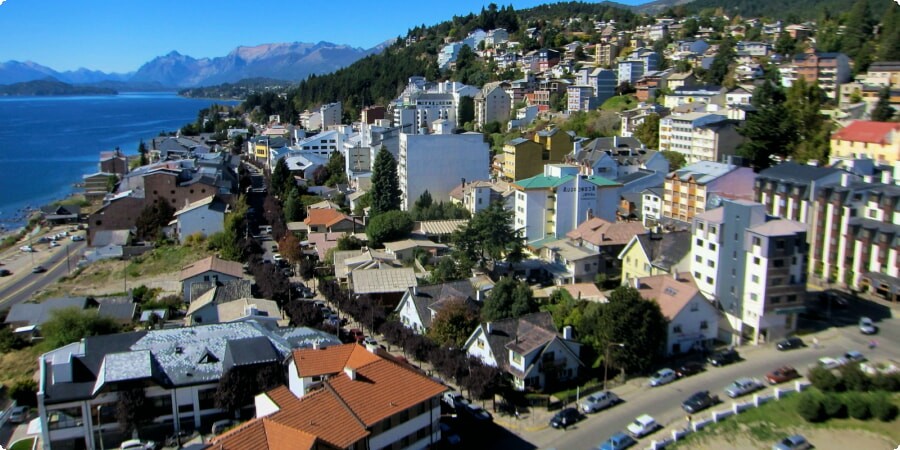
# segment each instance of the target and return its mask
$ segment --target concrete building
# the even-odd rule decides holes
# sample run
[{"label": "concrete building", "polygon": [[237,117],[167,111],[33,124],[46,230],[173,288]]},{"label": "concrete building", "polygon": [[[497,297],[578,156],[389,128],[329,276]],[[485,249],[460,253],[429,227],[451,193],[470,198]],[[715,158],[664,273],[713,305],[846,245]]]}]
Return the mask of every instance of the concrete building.
[{"label": "concrete building", "polygon": [[857,120],[836,132],[831,136],[830,157],[832,163],[838,160],[863,159],[869,159],[880,165],[891,165],[895,162],[900,161],[900,123],[892,122],[881,122]]},{"label": "concrete building", "polygon": [[401,207],[405,210],[411,209],[415,201],[427,190],[435,202],[450,201],[450,192],[463,180],[481,180],[489,178],[490,162],[489,158],[490,150],[481,133],[414,135],[403,133],[400,136],[398,170],[401,192]]},{"label": "concrete building", "polygon": [[179,281],[182,283],[182,299],[189,304],[193,299],[191,294],[193,285],[201,283],[222,283],[243,278],[243,269],[241,263],[221,259],[215,256],[210,256],[183,267],[181,273]]},{"label": "concrete building", "polygon": [[633,283],[635,279],[659,275],[669,275],[687,270],[690,266],[689,258],[691,246],[691,237],[688,231],[677,231],[666,233],[651,232],[635,235],[617,256],[621,263],[622,270],[621,279],[623,285]]},{"label": "concrete building", "polygon": [[603,104],[607,100],[615,95],[615,90],[617,86],[617,75],[615,71],[601,68],[596,68],[592,70],[588,69],[583,69],[579,71],[577,80],[580,86],[590,86],[594,89],[592,95],[596,98],[596,102],[598,106]]},{"label": "concrete building", "polygon": [[748,200],[753,198],[753,191],[755,175],[751,169],[730,164],[704,161],[689,165],[683,168],[670,173],[665,180],[664,191],[663,218],[667,219],[690,223],[695,215],[719,206],[723,198]]},{"label": "concrete building", "polygon": [[336,103],[325,104],[320,107],[319,112],[322,120],[321,127],[324,131],[333,126],[340,125],[342,122],[342,107],[341,102],[334,102]]},{"label": "concrete building", "polygon": [[839,184],[841,180],[843,172],[833,168],[798,164],[788,161],[761,171],[757,176],[755,184],[755,201],[766,205],[767,214],[789,220],[810,224],[812,207],[818,192],[823,186]]},{"label": "concrete building", "polygon": [[595,64],[599,67],[608,68],[612,67],[618,54],[619,48],[617,44],[613,42],[600,42],[595,47]]},{"label": "concrete building", "polygon": [[532,140],[522,138],[514,139],[504,145],[503,163],[503,178],[509,181],[515,181],[535,176],[544,172],[545,165],[550,164],[562,163],[568,154],[573,151],[573,135],[554,126],[553,128],[542,130],[535,133]]},{"label": "concrete building", "polygon": [[485,124],[492,122],[506,122],[510,117],[512,106],[512,101],[503,84],[499,83],[488,83],[482,89],[474,98],[475,106],[475,120],[477,129],[482,129]]},{"label": "concrete building", "polygon": [[224,230],[224,219],[227,207],[227,204],[213,195],[203,199],[189,204],[174,213],[174,220],[176,223],[176,234],[180,242],[184,243],[187,237],[194,235],[206,237]]},{"label": "concrete building", "polygon": [[794,56],[791,62],[781,69],[782,81],[783,86],[790,87],[794,81],[802,78],[809,84],[817,83],[825,92],[829,98],[838,99],[840,91],[840,85],[851,80],[852,75],[848,55],[841,53],[830,53],[818,52],[811,47],[805,52]]},{"label": "concrete building", "polygon": [[599,103],[597,97],[594,96],[594,88],[586,85],[575,85],[567,87],[567,111],[570,113],[581,111],[589,111],[599,108]]},{"label": "concrete building", "polygon": [[673,108],[692,103],[704,103],[708,105],[716,104],[714,105],[724,106],[725,102],[725,89],[719,86],[712,86],[708,85],[698,86],[694,85],[677,87],[672,88],[672,76],[668,81],[672,92],[665,96],[663,103],[666,108]]}]

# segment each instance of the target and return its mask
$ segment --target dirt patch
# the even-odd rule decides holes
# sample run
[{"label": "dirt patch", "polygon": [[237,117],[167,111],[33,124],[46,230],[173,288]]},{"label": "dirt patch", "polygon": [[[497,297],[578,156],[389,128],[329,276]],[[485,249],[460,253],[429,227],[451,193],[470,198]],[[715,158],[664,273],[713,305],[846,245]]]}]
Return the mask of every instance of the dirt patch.
[{"label": "dirt patch", "polygon": [[[848,449],[885,450],[893,450],[897,448],[897,443],[892,443],[889,438],[862,430],[842,429],[823,429],[819,428],[809,429],[800,428],[791,433],[802,434],[814,445],[817,450],[844,450]],[[770,448],[776,442],[760,442],[745,434],[741,434],[725,436],[712,434],[693,442],[691,448],[699,450],[718,450],[727,448],[737,450],[754,450],[762,448]]]}]

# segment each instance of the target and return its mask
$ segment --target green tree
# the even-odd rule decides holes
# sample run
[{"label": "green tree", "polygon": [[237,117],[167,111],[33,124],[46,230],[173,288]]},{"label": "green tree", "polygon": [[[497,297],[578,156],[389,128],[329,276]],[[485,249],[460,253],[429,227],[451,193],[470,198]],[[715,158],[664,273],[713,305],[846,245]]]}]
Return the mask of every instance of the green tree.
[{"label": "green tree", "polygon": [[897,111],[890,105],[890,86],[886,86],[879,92],[879,99],[871,113],[871,120],[875,121],[886,122],[891,121]]},{"label": "green tree", "polygon": [[382,146],[375,158],[371,180],[371,190],[369,191],[372,195],[370,215],[374,217],[389,211],[399,210],[401,205],[401,194],[397,169],[397,164],[392,154],[388,151],[386,147]]},{"label": "green tree", "polygon": [[642,123],[635,127],[634,136],[649,149],[659,149],[659,132],[660,116],[654,113],[647,116]]},{"label": "green tree", "polygon": [[804,79],[800,78],[787,90],[785,106],[790,114],[789,119],[795,124],[797,133],[797,141],[791,153],[797,161],[804,162],[809,160],[826,161],[828,155],[831,130],[831,122],[827,117],[820,113],[822,106],[827,100],[825,92],[816,84],[807,84]]},{"label": "green tree", "polygon": [[772,156],[776,155],[785,158],[791,154],[798,137],[797,128],[793,120],[788,120],[791,116],[785,105],[786,97],[781,89],[767,82],[762,84],[754,91],[751,102],[757,111],[748,117],[744,125],[738,129],[738,133],[747,138],[738,148],[738,154],[749,159],[753,167],[758,171],[769,167],[772,163]]},{"label": "green tree", "polygon": [[155,203],[145,206],[142,210],[136,221],[136,233],[139,238],[146,240],[155,240],[162,237],[162,228],[167,226],[174,216],[175,209],[163,198],[159,198]]},{"label": "green tree", "polygon": [[568,326],[579,327],[582,319],[582,312],[587,302],[575,300],[565,289],[556,289],[551,295],[549,299],[549,304],[544,310],[550,312],[555,324],[558,329]]},{"label": "green tree", "polygon": [[304,219],[305,215],[305,209],[300,199],[298,189],[294,188],[295,189],[290,189],[284,201],[284,214],[286,222],[296,222]]},{"label": "green tree", "polygon": [[729,72],[731,64],[733,63],[736,55],[733,41],[729,38],[724,40],[720,43],[719,49],[711,64],[709,69],[705,76],[704,82],[716,85],[722,85],[725,81],[726,76]]},{"label": "green tree", "polygon": [[139,165],[142,166],[149,164],[148,151],[145,144],[143,140],[141,140],[138,147],[139,161]]},{"label": "green tree", "polygon": [[841,50],[848,55],[851,59],[855,60],[854,71],[858,73],[865,70],[867,64],[860,65],[857,60],[861,57],[865,56],[866,45],[872,37],[873,24],[871,9],[868,0],[856,0],[849,12],[847,18],[841,39]]},{"label": "green tree", "polygon": [[797,413],[806,421],[814,423],[823,421],[827,419],[825,412],[822,395],[816,392],[809,391],[801,393],[801,396],[797,404]]},{"label": "green tree", "polygon": [[880,36],[877,55],[878,60],[883,61],[895,61],[900,60],[900,9],[894,5],[888,5],[887,9],[883,15],[883,19],[880,28]]},{"label": "green tree", "polygon": [[281,197],[285,188],[289,183],[294,184],[288,167],[284,157],[277,161],[270,178],[270,189],[274,195]]},{"label": "green tree", "polygon": [[438,284],[462,279],[467,275],[461,272],[460,266],[457,263],[452,257],[445,257],[440,259],[430,275],[429,280],[432,284]]},{"label": "green tree", "polygon": [[455,299],[447,300],[432,320],[431,328],[428,331],[428,336],[437,343],[442,346],[446,346],[458,348],[462,348],[470,334],[478,325],[478,317],[471,306],[463,299]]},{"label": "green tree", "polygon": [[483,321],[495,321],[510,318],[516,318],[534,312],[538,311],[538,305],[534,298],[530,287],[526,283],[507,277],[505,277],[498,281],[490,292],[481,311]]},{"label": "green tree", "polygon": [[686,165],[686,159],[685,155],[679,152],[669,150],[661,151],[662,156],[666,158],[669,163],[669,170],[673,171],[682,168]]},{"label": "green tree", "polygon": [[364,246],[364,242],[354,236],[348,234],[339,238],[337,242],[337,249],[341,251],[354,250],[360,249]]},{"label": "green tree", "polygon": [[475,214],[467,224],[454,232],[451,238],[461,256],[469,261],[477,261],[483,264],[489,259],[498,260],[505,257],[509,260],[516,261],[521,258],[523,249],[522,240],[518,232],[513,226],[513,212],[505,210],[502,204],[497,202]]},{"label": "green tree", "polygon": [[98,315],[96,310],[85,310],[75,307],[51,311],[50,318],[41,327],[41,331],[44,337],[44,341],[48,348],[57,348],[80,340],[87,337],[99,335],[112,334],[119,331],[118,325],[110,318]]},{"label": "green tree", "polygon": [[457,121],[460,127],[464,126],[465,124],[473,122],[475,118],[474,99],[473,97],[465,96],[461,96],[459,102],[457,117]]},{"label": "green tree", "polygon": [[224,228],[220,242],[220,257],[232,261],[241,261],[245,259],[245,247],[241,245],[242,238],[246,238],[248,230],[247,229],[246,216],[249,208],[244,197],[239,195],[232,210],[225,218]]},{"label": "green tree", "polygon": [[372,218],[365,229],[370,242],[374,245],[379,245],[385,242],[390,242],[403,239],[409,235],[413,228],[413,221],[407,212],[396,210],[385,212]]}]

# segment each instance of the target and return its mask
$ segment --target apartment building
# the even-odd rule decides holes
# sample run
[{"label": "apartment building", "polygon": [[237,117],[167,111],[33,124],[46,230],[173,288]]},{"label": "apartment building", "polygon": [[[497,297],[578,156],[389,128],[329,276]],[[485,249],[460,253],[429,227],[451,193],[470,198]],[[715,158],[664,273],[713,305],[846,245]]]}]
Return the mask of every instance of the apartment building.
[{"label": "apartment building", "polygon": [[417,199],[427,190],[435,202],[450,201],[450,192],[460,184],[460,180],[481,180],[489,178],[490,160],[490,150],[481,133],[415,135],[403,133],[400,135],[398,169],[401,192],[401,207],[405,210],[410,210]]},{"label": "apartment building", "polygon": [[900,160],[900,123],[892,122],[881,122],[856,120],[833,134],[830,141],[831,146],[830,157],[832,164],[838,160],[869,159],[881,165],[891,165],[895,162]]},{"label": "apartment building", "polygon": [[618,55],[619,47],[616,43],[607,41],[596,44],[595,49],[595,64],[599,67],[609,68],[612,67]]},{"label": "apartment building", "polygon": [[811,208],[816,199],[817,193],[823,186],[838,184],[842,177],[843,172],[833,168],[799,164],[792,161],[788,161],[761,171],[756,177],[755,186],[755,201],[765,205],[767,213],[773,216],[808,224],[811,218]]},{"label": "apartment building", "polygon": [[598,97],[594,96],[594,88],[587,85],[575,85],[567,87],[567,111],[570,113],[581,111],[589,111],[597,109],[599,105]]},{"label": "apartment building", "polygon": [[818,52],[812,47],[805,52],[794,56],[790,63],[780,69],[783,86],[790,87],[794,81],[802,78],[809,84],[817,83],[825,92],[829,98],[838,99],[840,91],[840,85],[851,80],[851,73],[848,55],[841,53],[832,53]]},{"label": "apartment building", "polygon": [[496,83],[488,83],[482,89],[474,98],[475,106],[475,120],[477,129],[482,129],[485,124],[492,122],[504,122],[510,118],[512,106],[512,102],[511,98],[505,89],[505,85],[498,82]]},{"label": "apartment building", "polygon": [[670,173],[665,180],[664,191],[663,218],[667,219],[690,223],[694,216],[720,205],[722,199],[752,199],[755,175],[752,169],[731,164],[708,161],[701,161]]},{"label": "apartment building", "polygon": [[737,132],[737,122],[729,119],[725,115],[701,112],[693,112],[685,114],[667,116],[660,120],[659,135],[659,144],[660,150],[669,150],[683,154],[688,164],[703,161],[719,161],[727,156],[734,155],[738,145],[744,140]]},{"label": "apartment building", "polygon": [[684,105],[695,103],[715,104],[720,106],[724,105],[725,99],[725,89],[719,86],[710,85],[673,87],[671,76],[668,81],[672,92],[665,96],[663,103],[666,108],[675,108]]},{"label": "apartment building", "polygon": [[335,102],[333,103],[325,104],[320,107],[319,111],[321,118],[321,129],[326,130],[333,126],[340,125],[342,122],[342,114],[343,114],[341,102]]}]

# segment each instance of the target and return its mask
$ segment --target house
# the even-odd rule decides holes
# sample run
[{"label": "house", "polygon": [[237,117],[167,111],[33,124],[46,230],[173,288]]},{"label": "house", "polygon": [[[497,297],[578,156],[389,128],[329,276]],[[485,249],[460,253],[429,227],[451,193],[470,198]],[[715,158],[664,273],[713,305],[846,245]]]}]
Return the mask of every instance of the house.
[{"label": "house", "polygon": [[480,324],[470,336],[463,347],[470,356],[480,359],[484,364],[499,368],[512,376],[514,388],[520,391],[554,389],[558,383],[576,379],[584,365],[580,358],[580,345],[572,340],[572,328],[566,327],[560,337],[549,312],[539,312],[525,315],[521,317]]},{"label": "house", "polygon": [[122,176],[128,173],[128,163],[127,158],[119,148],[112,151],[104,151],[100,153],[99,168],[99,172],[113,174],[118,176]]},{"label": "house", "polygon": [[[716,104],[721,106],[724,105],[724,96],[726,89],[719,86],[709,85],[684,85],[684,86],[672,88],[672,93],[665,96],[663,105],[667,108],[675,108],[684,105],[694,103]],[[672,77],[667,81],[672,82]],[[669,84],[670,89],[673,85]]]},{"label": "house", "polygon": [[397,304],[404,293],[411,287],[417,286],[418,282],[414,269],[410,268],[374,268],[354,270],[348,275],[353,295],[368,295],[378,298],[383,306],[393,306]]},{"label": "house", "polygon": [[618,275],[621,270],[618,255],[621,251],[636,235],[646,233],[643,225],[639,222],[611,222],[595,217],[583,222],[575,229],[565,235],[573,244],[599,253],[600,261],[599,273],[604,273],[610,276]]},{"label": "house", "polygon": [[480,307],[480,302],[484,300],[484,291],[476,290],[470,280],[461,280],[441,284],[411,287],[404,294],[394,311],[398,316],[400,321],[408,328],[419,334],[425,334],[431,326],[432,321],[449,301],[462,301],[466,303],[476,312]]},{"label": "house", "polygon": [[663,187],[656,187],[648,188],[641,192],[642,199],[641,204],[641,217],[642,223],[645,228],[650,228],[659,224],[659,220],[662,216],[664,192]]},{"label": "house", "polygon": [[671,274],[677,271],[685,271],[689,269],[690,265],[691,236],[689,231],[675,231],[663,234],[651,231],[643,234],[635,235],[619,254],[618,258],[621,262],[622,271],[621,278],[623,284],[627,284],[633,279],[663,274]]},{"label": "house", "polygon": [[402,265],[393,255],[386,252],[374,250],[370,248],[363,248],[358,250],[336,251],[333,254],[333,263],[336,279],[340,282],[345,283],[349,282],[349,274],[355,270],[368,270],[384,268],[401,267]]},{"label": "house", "polygon": [[664,192],[663,218],[683,222],[690,222],[694,216],[719,205],[724,198],[749,200],[753,198],[753,189],[755,181],[755,175],[751,168],[737,166],[732,164],[709,161],[700,161],[670,173],[665,179]]},{"label": "house", "polygon": [[558,289],[564,289],[574,300],[581,300],[591,302],[598,302],[605,303],[609,301],[593,281],[587,283],[577,283],[561,285]]},{"label": "house", "polygon": [[124,296],[102,297],[94,298],[94,301],[97,305],[97,314],[102,317],[106,317],[111,319],[122,326],[126,326],[132,323],[137,317],[139,306],[129,295]]},{"label": "house", "polygon": [[239,322],[253,320],[268,328],[275,328],[289,325],[277,302],[271,300],[247,297],[230,301],[216,302],[215,288],[208,291],[191,302],[185,316],[185,326],[205,324]]},{"label": "house", "polygon": [[92,302],[96,308],[96,304],[92,299],[85,297],[64,297],[49,299],[34,303],[29,302],[12,305],[4,321],[4,323],[12,327],[28,326],[33,325],[39,327],[52,318],[54,312],[72,308],[83,310],[91,306]]},{"label": "house", "polygon": [[102,172],[95,173],[82,175],[82,187],[83,185],[85,199],[92,202],[95,201],[102,201],[109,193],[109,189],[113,179],[118,180],[118,177],[114,174]]},{"label": "house", "polygon": [[821,187],[840,183],[843,172],[834,168],[799,164],[791,161],[787,161],[762,171],[757,175],[755,183],[755,201],[766,205],[767,213],[774,216],[803,223],[811,223],[811,207],[817,196],[817,192]]},{"label": "house", "polygon": [[411,234],[419,238],[423,238],[438,242],[446,242],[454,232],[467,225],[469,221],[468,219],[458,219],[454,220],[444,220],[418,221],[414,223],[414,227]]},{"label": "house", "polygon": [[132,232],[128,229],[120,230],[107,230],[97,231],[93,239],[89,244],[89,248],[84,252],[84,258],[89,261],[94,261],[102,259],[121,258],[124,256],[124,249],[132,243]]},{"label": "house", "polygon": [[241,263],[221,259],[215,256],[210,256],[183,267],[181,272],[180,281],[182,284],[182,297],[185,302],[189,303],[194,300],[191,294],[192,286],[197,283],[223,283],[228,281],[241,279],[243,276],[243,268]]},{"label": "house", "polygon": [[400,241],[388,242],[384,243],[385,250],[388,254],[393,255],[396,260],[406,262],[413,261],[420,252],[428,255],[432,257],[438,256],[438,254],[447,250],[447,245],[433,242],[426,239],[407,239]]},{"label": "house", "polygon": [[826,95],[832,99],[839,99],[840,85],[851,80],[852,73],[850,67],[849,57],[843,53],[833,53],[817,52],[815,48],[811,47],[804,52],[794,56],[788,64],[779,70],[782,76],[782,83],[783,87],[790,87],[797,79],[804,79],[808,85],[816,84],[824,90]]},{"label": "house", "polygon": [[224,218],[228,205],[223,201],[214,195],[211,195],[204,199],[188,204],[174,213],[174,219],[176,223],[176,233],[180,242],[183,244],[188,237],[196,234],[205,237],[224,231]]},{"label": "house", "polygon": [[[166,434],[197,429],[223,417],[225,412],[215,407],[214,397],[220,378],[226,372],[238,366],[250,370],[270,365],[280,366],[281,362],[296,348],[340,344],[335,336],[307,328],[269,330],[253,322],[243,322],[124,333],[89,337],[43,354],[38,359],[38,385],[37,394],[39,433],[45,450],[53,448],[101,448],[101,439],[106,446],[113,447],[122,434],[115,417],[117,399],[120,392],[137,388],[146,398],[147,414]],[[91,420],[98,412],[102,420]]]},{"label": "house", "polygon": [[900,161],[900,124],[893,122],[881,122],[856,120],[833,134],[830,141],[830,160],[832,164],[837,160],[860,159],[870,159],[881,165],[891,165],[895,162]]},{"label": "house", "polygon": [[634,281],[635,287],[643,299],[656,302],[668,323],[665,355],[669,357],[693,351],[705,351],[712,348],[718,332],[718,311],[701,293],[689,274],[675,272],[670,275],[661,275],[639,278]]},{"label": "house", "polygon": [[258,395],[255,400],[257,413],[254,419],[212,440],[209,449],[224,450],[265,449],[379,449],[402,448],[416,450],[434,447],[441,439],[439,397],[447,388],[387,355],[374,353],[357,344],[348,344],[320,349],[299,350],[291,355],[288,369],[289,387],[282,386]]},{"label": "house", "polygon": [[81,207],[76,205],[48,205],[41,208],[41,212],[45,220],[52,225],[58,225],[78,222],[81,216]]},{"label": "house", "polygon": [[321,233],[354,232],[364,230],[364,226],[355,219],[350,217],[336,209],[324,208],[319,209],[310,209],[306,218],[303,222],[306,226],[309,233]]},{"label": "house", "polygon": [[518,138],[506,143],[503,148],[503,177],[510,181],[516,181],[542,174],[545,165],[564,162],[565,158],[573,149],[573,136],[569,133],[555,127],[548,130],[542,130],[536,133],[532,139]]},{"label": "house", "polygon": [[462,205],[473,215],[482,210],[487,208],[495,202],[500,202],[512,208],[512,195],[514,191],[509,183],[501,180],[485,181],[487,180],[467,181],[452,190],[450,194],[451,202]]}]

